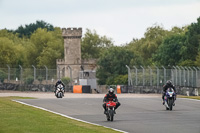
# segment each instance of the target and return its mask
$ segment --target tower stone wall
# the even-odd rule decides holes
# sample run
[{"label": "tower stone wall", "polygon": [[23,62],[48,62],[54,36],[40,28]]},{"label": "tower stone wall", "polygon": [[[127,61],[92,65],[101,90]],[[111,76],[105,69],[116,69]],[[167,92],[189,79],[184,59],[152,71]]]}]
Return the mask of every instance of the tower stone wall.
[{"label": "tower stone wall", "polygon": [[81,57],[81,42],[82,32],[82,28],[63,28],[62,31],[62,36],[64,39],[64,59],[57,59],[57,64],[58,68],[57,75],[60,75],[60,78],[65,77],[70,77],[73,81],[73,85],[77,83],[75,81],[79,82],[79,73],[80,71],[89,70],[96,70],[96,60],[82,60]]},{"label": "tower stone wall", "polygon": [[79,64],[80,66],[81,62],[81,42],[82,32],[82,28],[77,28],[79,29],[75,28],[63,28],[62,31],[62,35],[64,39],[64,44],[65,62],[68,64],[74,65]]}]

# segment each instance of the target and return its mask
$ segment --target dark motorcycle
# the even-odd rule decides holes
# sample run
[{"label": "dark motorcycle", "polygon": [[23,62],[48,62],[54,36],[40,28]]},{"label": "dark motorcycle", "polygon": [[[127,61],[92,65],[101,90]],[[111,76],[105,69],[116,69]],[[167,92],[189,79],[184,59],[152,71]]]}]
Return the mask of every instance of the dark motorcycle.
[{"label": "dark motorcycle", "polygon": [[114,108],[116,105],[116,103],[112,101],[110,101],[106,103],[107,112],[106,115],[108,121],[113,121],[114,119]]},{"label": "dark motorcycle", "polygon": [[64,88],[62,84],[59,84],[57,87],[55,94],[56,97],[58,98],[62,98],[64,95]]},{"label": "dark motorcycle", "polygon": [[170,112],[173,108],[174,103],[176,95],[173,88],[168,88],[166,92],[165,99],[165,104],[164,104],[166,108],[166,110],[170,110]]}]

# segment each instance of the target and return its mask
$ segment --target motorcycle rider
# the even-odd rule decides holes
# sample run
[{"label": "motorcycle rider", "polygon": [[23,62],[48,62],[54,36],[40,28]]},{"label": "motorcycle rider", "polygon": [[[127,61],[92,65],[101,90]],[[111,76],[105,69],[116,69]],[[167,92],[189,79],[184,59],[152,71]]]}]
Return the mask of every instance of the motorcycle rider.
[{"label": "motorcycle rider", "polygon": [[[166,90],[169,88],[173,88],[175,93],[175,99],[176,101],[176,96],[177,92],[176,94],[176,89],[174,85],[173,86],[172,81],[168,80],[164,86],[163,87],[163,93],[162,94],[163,106],[165,102],[164,99],[164,98],[166,94]],[[175,107],[175,102],[174,105]]]},{"label": "motorcycle rider", "polygon": [[64,97],[65,87],[65,86],[63,82],[59,79],[58,80],[56,83],[54,92],[56,96],[57,85],[58,86],[59,84],[63,85],[63,95]]},{"label": "motorcycle rider", "polygon": [[109,88],[109,90],[107,94],[105,96],[103,100],[104,104],[103,102],[104,114],[106,114],[107,110],[106,106],[106,102],[111,101],[117,102],[116,103],[116,107],[114,109],[114,113],[116,114],[115,110],[121,105],[118,101],[116,94],[114,94],[114,89],[113,88]]}]

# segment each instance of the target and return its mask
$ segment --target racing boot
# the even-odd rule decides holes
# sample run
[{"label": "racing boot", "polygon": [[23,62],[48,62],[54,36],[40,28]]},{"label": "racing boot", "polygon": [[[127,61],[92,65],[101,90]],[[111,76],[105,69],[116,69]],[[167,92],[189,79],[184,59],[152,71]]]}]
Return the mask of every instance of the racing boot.
[{"label": "racing boot", "polygon": [[104,114],[107,114],[107,110],[104,110]]},{"label": "racing boot", "polygon": [[164,99],[162,104],[164,105],[165,103]]},{"label": "racing boot", "polygon": [[114,114],[116,114],[115,108],[114,110]]}]

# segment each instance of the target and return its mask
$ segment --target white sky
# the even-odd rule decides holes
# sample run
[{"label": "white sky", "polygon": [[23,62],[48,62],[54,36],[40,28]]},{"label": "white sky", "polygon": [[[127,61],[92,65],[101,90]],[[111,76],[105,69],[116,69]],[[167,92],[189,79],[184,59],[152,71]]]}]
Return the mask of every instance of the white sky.
[{"label": "white sky", "polygon": [[198,17],[200,17],[200,0],[0,0],[0,29],[17,29],[21,25],[29,24],[34,23],[38,20],[43,20],[48,23],[62,28],[75,27],[83,27],[83,34],[85,33],[85,29],[87,28],[92,30],[96,30],[98,35],[105,35],[113,39],[115,45],[118,45],[130,42],[134,38],[142,38],[147,28],[150,27],[156,23],[163,26],[166,29],[170,29],[174,26],[180,27],[196,22]]}]

